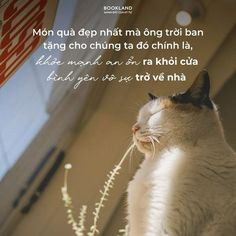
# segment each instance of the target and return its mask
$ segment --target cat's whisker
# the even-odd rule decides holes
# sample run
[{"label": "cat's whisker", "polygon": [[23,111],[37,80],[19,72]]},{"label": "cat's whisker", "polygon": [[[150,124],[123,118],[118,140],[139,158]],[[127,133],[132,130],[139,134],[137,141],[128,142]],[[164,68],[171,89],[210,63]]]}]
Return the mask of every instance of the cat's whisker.
[{"label": "cat's whisker", "polygon": [[154,159],[156,151],[155,146],[155,144],[152,138],[151,140],[153,148],[153,159]]},{"label": "cat's whisker", "polygon": [[133,146],[132,147],[129,154],[129,169],[130,171],[132,167],[133,155],[134,150],[136,147],[137,146],[132,144],[134,144],[133,140],[131,140],[129,146]]},{"label": "cat's whisker", "polygon": [[162,127],[147,127],[149,128],[145,128],[144,131],[155,130],[162,130]]},{"label": "cat's whisker", "polygon": [[152,132],[153,136],[154,135],[160,136],[167,133],[165,132],[161,132],[157,131],[159,132]]},{"label": "cat's whisker", "polygon": [[147,135],[154,134],[155,136],[155,134],[159,135],[158,134],[162,135],[160,134],[165,134],[165,132],[164,131],[160,129],[161,130],[155,129],[150,129],[146,131],[141,131],[140,134],[145,135],[149,134]]},{"label": "cat's whisker", "polygon": [[140,134],[144,135],[149,133],[149,131],[141,131]]},{"label": "cat's whisker", "polygon": [[140,137],[142,141],[147,141],[148,142],[150,140],[149,135],[143,135]]},{"label": "cat's whisker", "polygon": [[130,161],[132,161],[134,150],[136,147],[136,145],[134,145],[131,150],[130,152],[129,159],[130,157]]},{"label": "cat's whisker", "polygon": [[155,151],[156,153],[155,149],[155,145],[153,139],[153,137],[149,136],[148,136],[153,148],[153,152],[152,156],[153,160],[155,156]]},{"label": "cat's whisker", "polygon": [[164,127],[160,126],[154,126],[150,128],[154,129],[162,129]]},{"label": "cat's whisker", "polygon": [[157,137],[152,136],[154,137],[152,137],[153,139],[154,140],[158,143],[160,144],[160,142]]},{"label": "cat's whisker", "polygon": [[132,147],[130,154],[130,156],[132,156],[135,148],[136,148],[136,145]]},{"label": "cat's whisker", "polygon": [[[146,134],[142,134],[141,138],[145,138],[144,139],[147,137],[151,136],[156,138],[157,139],[162,136],[162,133],[150,133],[152,134],[148,133],[144,133]],[[159,142],[159,141],[160,140],[156,141]]]}]

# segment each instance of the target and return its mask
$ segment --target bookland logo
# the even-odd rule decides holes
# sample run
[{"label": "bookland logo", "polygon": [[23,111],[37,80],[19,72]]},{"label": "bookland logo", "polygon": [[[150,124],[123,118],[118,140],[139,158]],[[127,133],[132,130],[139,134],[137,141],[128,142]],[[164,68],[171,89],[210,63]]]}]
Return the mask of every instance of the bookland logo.
[{"label": "bookland logo", "polygon": [[124,6],[110,5],[106,5],[103,7],[104,13],[105,14],[132,14],[133,10],[133,7],[130,5]]}]

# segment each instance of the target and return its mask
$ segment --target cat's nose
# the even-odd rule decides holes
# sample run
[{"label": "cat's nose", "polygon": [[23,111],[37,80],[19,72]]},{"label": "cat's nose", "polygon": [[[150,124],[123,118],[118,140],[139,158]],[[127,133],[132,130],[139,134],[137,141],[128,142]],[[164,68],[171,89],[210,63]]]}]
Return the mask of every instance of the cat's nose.
[{"label": "cat's nose", "polygon": [[132,128],[132,132],[134,133],[140,129],[140,127],[137,123],[133,125]]}]

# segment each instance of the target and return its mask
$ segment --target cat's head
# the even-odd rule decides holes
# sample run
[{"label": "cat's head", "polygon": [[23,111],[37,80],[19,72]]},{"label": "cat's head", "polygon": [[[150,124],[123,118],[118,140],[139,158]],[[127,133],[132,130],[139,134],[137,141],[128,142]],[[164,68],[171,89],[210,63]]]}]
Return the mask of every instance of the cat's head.
[{"label": "cat's head", "polygon": [[156,150],[168,145],[180,144],[186,142],[195,142],[207,132],[211,128],[213,120],[216,121],[216,110],[215,106],[209,97],[210,83],[209,77],[207,71],[201,71],[190,88],[186,92],[166,97],[158,97],[149,93],[150,101],[141,108],[138,115],[136,124],[134,124],[132,128],[133,134],[133,139],[138,149],[144,153],[152,153]]}]

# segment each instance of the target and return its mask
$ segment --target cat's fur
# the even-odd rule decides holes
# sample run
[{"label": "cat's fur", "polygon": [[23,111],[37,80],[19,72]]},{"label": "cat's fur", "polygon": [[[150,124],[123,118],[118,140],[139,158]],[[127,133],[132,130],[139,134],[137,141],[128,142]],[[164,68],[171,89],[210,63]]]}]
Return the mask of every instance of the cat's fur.
[{"label": "cat's fur", "polygon": [[138,149],[145,154],[145,158],[128,187],[128,218],[130,230],[129,236],[236,236],[236,156],[225,140],[222,128],[216,107],[209,97],[210,82],[207,71],[202,71],[193,84],[185,93],[168,97],[157,98],[149,93],[151,100],[141,108],[136,123],[133,128],[133,139]]}]

